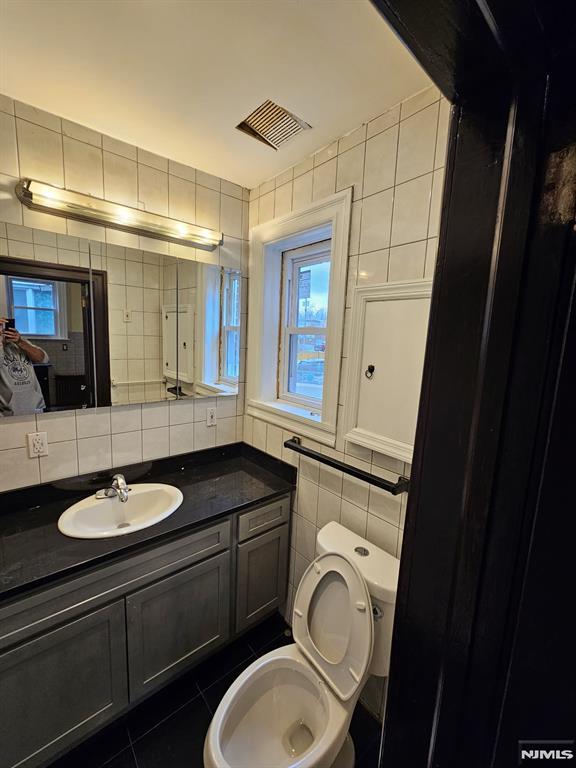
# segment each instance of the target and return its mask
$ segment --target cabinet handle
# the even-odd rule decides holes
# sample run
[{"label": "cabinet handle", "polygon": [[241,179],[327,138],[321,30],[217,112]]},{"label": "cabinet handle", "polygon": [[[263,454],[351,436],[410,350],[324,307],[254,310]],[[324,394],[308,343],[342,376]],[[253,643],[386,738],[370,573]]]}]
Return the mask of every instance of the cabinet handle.
[{"label": "cabinet handle", "polygon": [[375,368],[374,364],[369,364],[367,368],[364,373],[365,377],[368,379],[372,379],[374,374]]}]

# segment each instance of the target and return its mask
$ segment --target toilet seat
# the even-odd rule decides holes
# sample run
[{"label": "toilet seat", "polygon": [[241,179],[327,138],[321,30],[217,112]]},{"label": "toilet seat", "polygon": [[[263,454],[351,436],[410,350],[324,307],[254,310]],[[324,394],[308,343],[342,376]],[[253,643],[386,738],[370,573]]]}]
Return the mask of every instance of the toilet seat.
[{"label": "toilet seat", "polygon": [[353,697],[364,680],[371,660],[373,647],[373,622],[370,597],[365,581],[354,562],[341,554],[325,553],[314,560],[303,575],[295,599],[293,613],[293,637],[300,650],[322,676],[341,700],[346,701]]}]

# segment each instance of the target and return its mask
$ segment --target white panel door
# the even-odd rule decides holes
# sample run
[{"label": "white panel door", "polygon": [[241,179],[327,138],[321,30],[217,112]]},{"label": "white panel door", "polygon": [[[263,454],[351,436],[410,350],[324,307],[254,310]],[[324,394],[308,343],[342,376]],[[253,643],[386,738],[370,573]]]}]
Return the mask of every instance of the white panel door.
[{"label": "white panel door", "polygon": [[178,377],[180,381],[190,384],[194,383],[194,309],[192,305],[179,305],[178,312]]},{"label": "white panel door", "polygon": [[430,306],[431,281],[416,281],[409,283],[394,283],[357,289],[354,301],[351,335],[352,343],[350,353],[347,395],[344,407],[345,435],[348,440],[406,461],[411,461],[415,434]]},{"label": "white panel door", "polygon": [[[361,373],[359,378],[360,392],[357,424],[359,428],[387,436],[399,442],[413,444],[415,434],[417,413],[422,374],[430,300],[426,298],[415,299],[370,301],[366,308]],[[370,364],[375,366],[372,378],[368,379],[364,373]]]},{"label": "white panel door", "polygon": [[163,375],[172,380],[177,380],[178,376],[177,324],[178,320],[177,305],[165,305],[162,309],[162,334],[163,356]]}]

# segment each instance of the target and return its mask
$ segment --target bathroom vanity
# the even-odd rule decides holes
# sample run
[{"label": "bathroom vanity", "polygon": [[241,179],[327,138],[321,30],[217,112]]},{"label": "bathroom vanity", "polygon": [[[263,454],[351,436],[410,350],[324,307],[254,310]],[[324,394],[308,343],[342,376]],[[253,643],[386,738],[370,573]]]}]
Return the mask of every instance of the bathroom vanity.
[{"label": "bathroom vanity", "polygon": [[70,487],[43,486],[2,496],[0,579],[0,699],[3,708],[0,723],[0,768],[45,766],[58,755],[281,606],[286,595],[289,543],[291,470],[244,446],[237,445],[124,470],[129,484],[143,478],[173,485],[181,489],[185,500],[175,513],[157,525],[132,534],[104,540],[81,540],[64,537],[57,529],[57,520],[63,509],[104,483],[102,477],[88,480],[83,491],[79,479]]}]

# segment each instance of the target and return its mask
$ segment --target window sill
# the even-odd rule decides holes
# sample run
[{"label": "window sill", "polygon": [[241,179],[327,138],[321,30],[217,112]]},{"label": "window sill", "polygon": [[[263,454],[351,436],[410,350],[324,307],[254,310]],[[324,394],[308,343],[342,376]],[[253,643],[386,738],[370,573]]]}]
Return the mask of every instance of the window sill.
[{"label": "window sill", "polygon": [[30,334],[21,334],[22,338],[29,340],[44,341],[70,342],[70,338],[67,336],[45,336]]},{"label": "window sill", "polygon": [[301,436],[307,437],[327,446],[334,447],[336,440],[336,431],[335,426],[322,421],[321,416],[311,417],[309,409],[285,402],[273,401],[248,400],[246,408],[247,414],[288,431],[292,431]]},{"label": "window sill", "polygon": [[238,387],[223,383],[216,383],[198,382],[196,385],[196,392],[202,396],[223,395],[238,395]]}]

